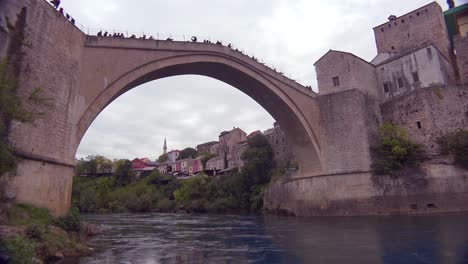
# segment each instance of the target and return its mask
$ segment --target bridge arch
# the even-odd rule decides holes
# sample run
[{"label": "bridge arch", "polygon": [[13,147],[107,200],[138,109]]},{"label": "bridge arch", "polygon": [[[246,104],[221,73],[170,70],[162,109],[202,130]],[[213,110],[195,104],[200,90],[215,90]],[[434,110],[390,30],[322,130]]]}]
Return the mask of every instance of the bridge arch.
[{"label": "bridge arch", "polygon": [[[116,45],[115,41],[102,44],[102,38],[94,39],[86,45],[81,75],[80,92],[84,95],[86,104],[76,123],[76,138],[74,148],[74,155],[83,136],[94,120],[104,108],[122,94],[142,84],[152,81],[173,76],[188,75],[198,75],[210,77],[231,85],[246,94],[262,106],[282,127],[297,157],[300,169],[299,174],[306,177],[321,172],[320,149],[318,130],[318,123],[315,117],[318,113],[318,108],[314,94],[303,87],[286,83],[283,76],[271,70],[265,70],[263,65],[250,59],[246,61],[244,55],[240,56],[226,47],[211,44],[173,43],[162,42],[172,45],[171,49],[157,48],[149,49],[141,46],[129,45],[124,42],[149,42],[144,40],[121,40],[124,44]],[[193,50],[192,45],[205,48]],[[146,52],[149,56],[140,56]]]}]

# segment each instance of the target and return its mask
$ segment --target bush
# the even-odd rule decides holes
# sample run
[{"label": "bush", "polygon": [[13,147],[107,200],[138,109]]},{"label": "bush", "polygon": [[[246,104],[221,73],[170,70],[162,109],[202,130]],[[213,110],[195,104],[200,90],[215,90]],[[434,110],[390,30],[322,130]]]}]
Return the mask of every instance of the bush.
[{"label": "bush", "polygon": [[441,137],[437,140],[441,150],[441,154],[448,155],[446,154],[454,155],[456,164],[468,169],[468,131],[460,130],[460,131],[445,135]]},{"label": "bush", "polygon": [[30,264],[34,263],[33,259],[34,255],[35,245],[30,241],[19,236],[15,236],[17,237],[10,239],[6,239],[0,242],[0,247],[4,247],[10,259],[8,263],[11,264]]},{"label": "bush", "polygon": [[81,229],[81,219],[78,208],[72,208],[66,216],[60,217],[56,219],[54,224],[69,232],[79,232]]},{"label": "bush", "polygon": [[156,203],[156,208],[161,211],[164,212],[168,212],[172,210],[174,206],[174,203],[168,199],[166,198],[164,198],[160,200]]},{"label": "bush", "polygon": [[389,124],[384,124],[379,128],[378,137],[378,144],[371,148],[373,159],[372,168],[375,174],[380,175],[391,175],[396,176],[397,173],[407,166],[417,166],[421,161],[425,159],[425,155],[421,146],[409,140],[404,129],[395,125]]},{"label": "bush", "polygon": [[30,238],[38,240],[42,240],[44,236],[45,230],[41,227],[37,225],[33,224],[27,227],[26,232],[27,236]]},{"label": "bush", "polygon": [[96,208],[97,200],[97,195],[96,191],[91,188],[87,189],[85,189],[81,194],[79,198],[79,205],[78,203],[79,209],[83,212],[94,212]]}]

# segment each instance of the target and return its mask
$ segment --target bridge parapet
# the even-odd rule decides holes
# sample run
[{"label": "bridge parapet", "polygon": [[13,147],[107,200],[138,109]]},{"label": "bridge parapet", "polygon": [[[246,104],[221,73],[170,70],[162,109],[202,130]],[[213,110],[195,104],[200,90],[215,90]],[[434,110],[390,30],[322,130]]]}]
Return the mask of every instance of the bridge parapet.
[{"label": "bridge parapet", "polygon": [[311,90],[311,88],[306,87],[292,79],[263,63],[245,54],[240,51],[220,44],[185,41],[156,40],[132,38],[106,37],[94,36],[86,35],[85,47],[102,47],[109,48],[132,49],[168,51],[189,52],[214,53],[233,58],[255,69],[284,84],[288,87],[293,88],[315,99],[317,98],[318,94]]}]

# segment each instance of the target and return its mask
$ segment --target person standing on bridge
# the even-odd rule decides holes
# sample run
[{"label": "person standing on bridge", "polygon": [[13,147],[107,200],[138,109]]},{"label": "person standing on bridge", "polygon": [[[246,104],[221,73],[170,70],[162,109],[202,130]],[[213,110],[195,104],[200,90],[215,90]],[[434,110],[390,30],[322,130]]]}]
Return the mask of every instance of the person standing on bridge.
[{"label": "person standing on bridge", "polygon": [[56,10],[58,8],[61,2],[60,0],[51,0],[50,2],[52,3]]}]

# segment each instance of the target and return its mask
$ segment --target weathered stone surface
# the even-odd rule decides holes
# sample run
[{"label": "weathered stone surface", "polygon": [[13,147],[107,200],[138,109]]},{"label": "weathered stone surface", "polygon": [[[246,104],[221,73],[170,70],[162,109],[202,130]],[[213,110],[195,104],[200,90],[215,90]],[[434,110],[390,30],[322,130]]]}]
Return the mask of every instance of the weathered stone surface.
[{"label": "weathered stone surface", "polygon": [[389,21],[374,28],[374,32],[377,46],[378,53],[389,52],[402,52],[415,47],[421,47],[431,43],[435,45],[444,55],[447,58],[451,58],[450,51],[450,43],[446,28],[444,17],[441,7],[435,1],[429,4],[399,17],[395,20]]},{"label": "weathered stone surface", "polygon": [[468,171],[457,168],[451,165],[439,164],[425,164],[420,173],[411,172],[398,178],[383,176],[373,176],[369,173],[325,175],[321,177],[312,177],[300,179],[293,179],[277,182],[267,190],[264,200],[265,211],[300,216],[335,215],[381,215],[404,214],[417,214],[468,211],[468,205],[465,201],[468,197]]},{"label": "weathered stone surface", "polygon": [[422,144],[430,155],[435,155],[439,152],[439,147],[436,141],[439,136],[462,129],[468,129],[468,87],[446,86],[436,86],[431,88],[419,89],[410,93],[406,93],[391,100],[381,105],[381,111],[383,120],[405,128],[410,138],[418,143]]},{"label": "weathered stone surface", "polygon": [[454,38],[454,47],[456,52],[457,64],[460,75],[460,80],[462,84],[467,85],[468,85],[468,36],[457,36],[455,37]]}]

